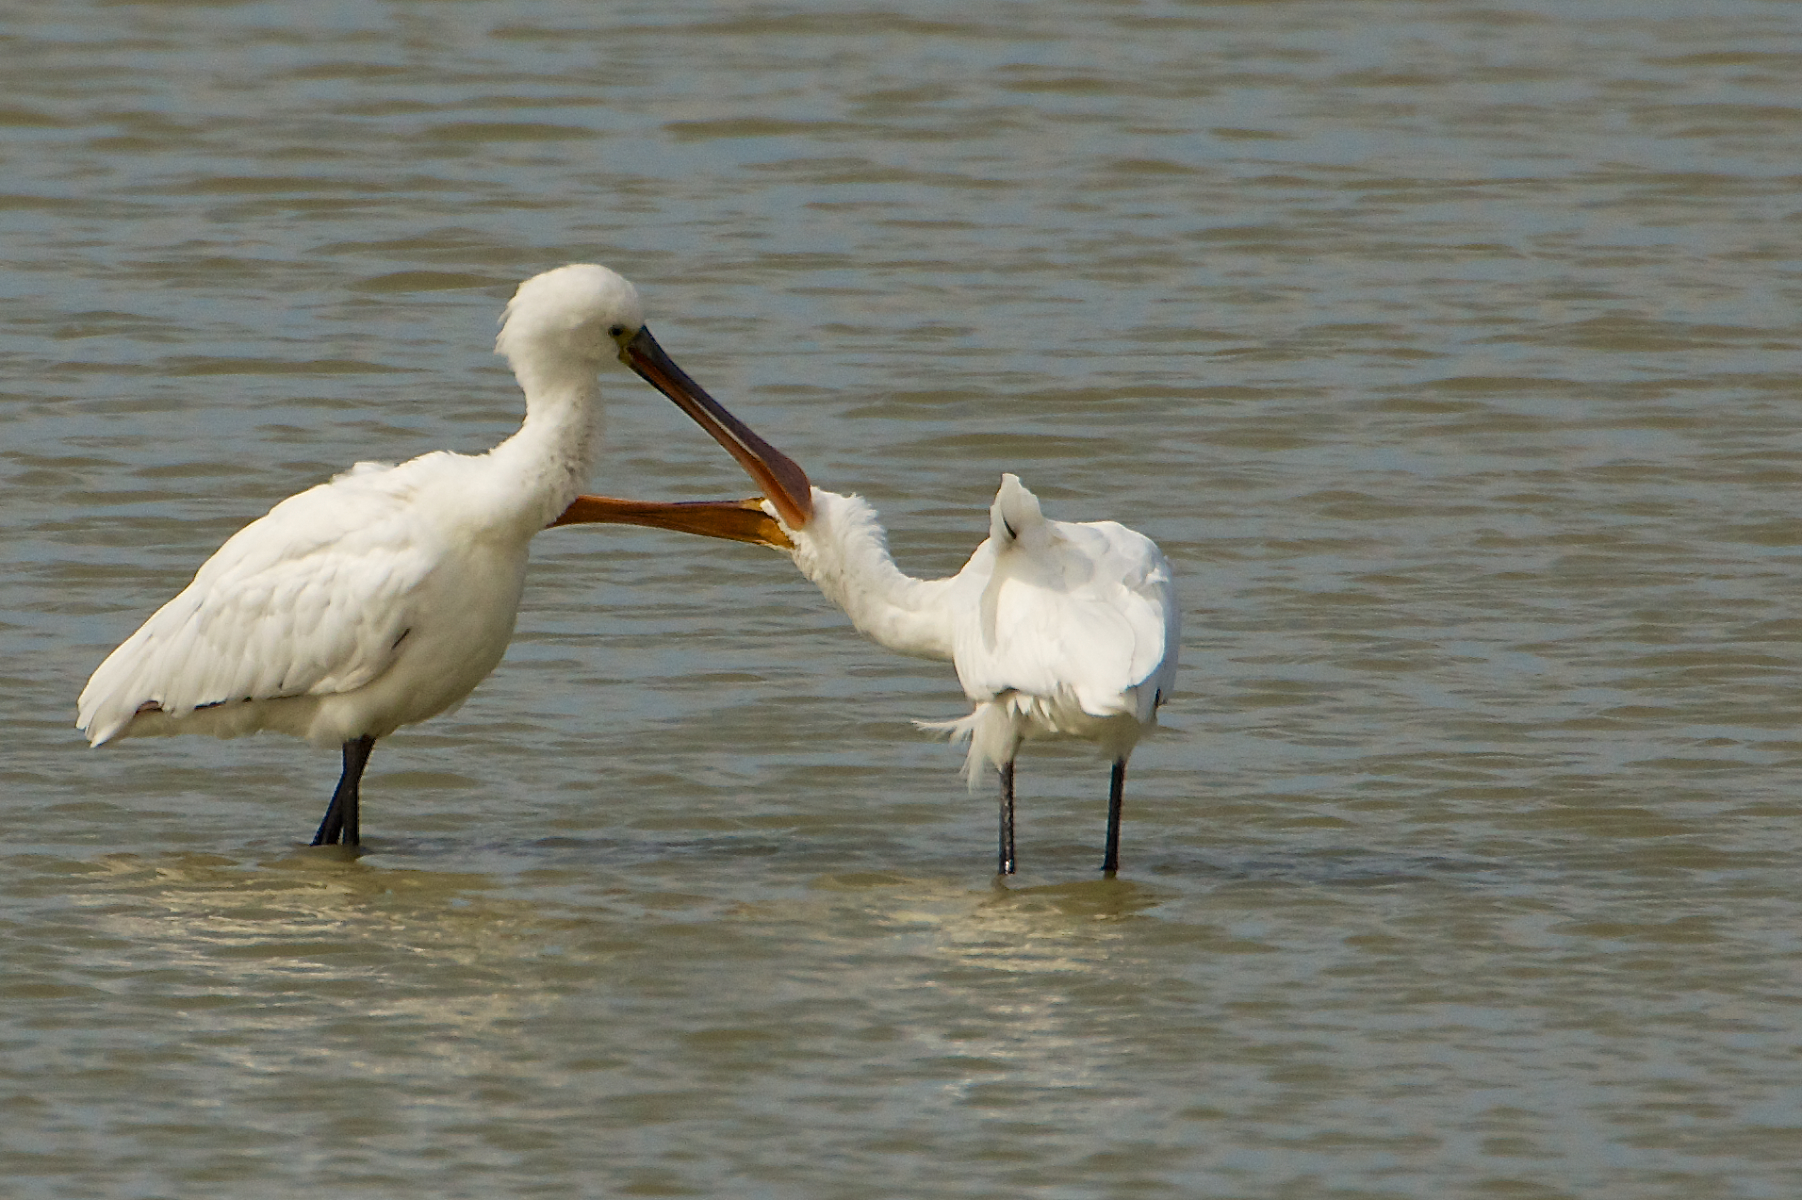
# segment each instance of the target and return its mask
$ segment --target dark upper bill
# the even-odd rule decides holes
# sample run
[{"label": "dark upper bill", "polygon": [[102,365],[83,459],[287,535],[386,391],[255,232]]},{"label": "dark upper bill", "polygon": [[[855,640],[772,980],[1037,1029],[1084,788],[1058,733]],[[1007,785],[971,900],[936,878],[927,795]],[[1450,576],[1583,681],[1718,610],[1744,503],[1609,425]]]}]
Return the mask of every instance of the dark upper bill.
[{"label": "dark upper bill", "polygon": [[622,346],[620,358],[627,366],[666,395],[732,454],[753,478],[791,529],[803,528],[811,516],[811,486],[803,470],[731,414],[675,364],[645,327]]}]

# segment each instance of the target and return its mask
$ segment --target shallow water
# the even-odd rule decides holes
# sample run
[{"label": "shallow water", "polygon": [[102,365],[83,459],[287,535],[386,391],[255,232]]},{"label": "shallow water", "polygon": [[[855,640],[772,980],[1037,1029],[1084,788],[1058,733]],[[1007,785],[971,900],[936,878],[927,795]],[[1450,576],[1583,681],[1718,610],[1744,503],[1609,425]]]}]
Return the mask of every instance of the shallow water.
[{"label": "shallow water", "polygon": [[[0,107],[0,462],[8,508],[0,640],[5,923],[0,995],[0,1170],[19,1197],[373,1196],[1796,1197],[1802,1085],[1795,587],[1802,552],[1798,209],[1802,18],[1785,3],[1436,4],[739,6],[410,3],[78,3],[20,9],[1,31],[9,89]],[[648,531],[562,529],[543,535],[509,659],[460,711],[385,740],[369,769],[363,856],[304,848],[337,772],[336,756],[281,739],[133,741],[90,754],[70,725],[81,681],[234,528],[356,459],[489,446],[518,421],[518,393],[489,347],[497,310],[519,278],[572,259],[605,260],[639,282],[665,347],[825,486],[871,496],[917,574],[952,571],[981,536],[999,472],[1017,470],[1059,518],[1116,517],[1157,538],[1180,572],[1187,630],[1179,695],[1132,762],[1121,878],[1097,878],[1107,771],[1080,751],[1036,747],[1020,762],[1022,874],[994,883],[992,798],[963,791],[956,754],[909,723],[961,712],[952,672],[862,643],[779,555]],[[666,402],[617,371],[599,491],[670,498],[748,495],[739,470]]]}]

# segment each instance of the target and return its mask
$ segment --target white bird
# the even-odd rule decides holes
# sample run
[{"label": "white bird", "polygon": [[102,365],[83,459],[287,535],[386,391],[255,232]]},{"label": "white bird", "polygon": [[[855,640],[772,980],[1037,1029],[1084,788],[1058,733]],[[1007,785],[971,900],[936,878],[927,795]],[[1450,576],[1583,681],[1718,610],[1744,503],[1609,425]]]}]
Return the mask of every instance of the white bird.
[{"label": "white bird", "polygon": [[739,457],[771,494],[783,495],[786,519],[806,523],[805,475],[719,406],[669,359],[644,325],[640,300],[631,283],[605,267],[577,263],[543,273],[521,284],[505,311],[495,350],[507,358],[525,394],[526,414],[520,430],[484,455],[433,452],[397,465],[366,462],[280,503],[229,539],[198,571],[187,588],[157,611],[98,667],[78,698],[78,725],[95,747],[126,736],[204,733],[226,738],[268,729],[343,748],[343,773],[312,844],[359,843],[359,782],[375,740],[458,706],[501,660],[514,628],[531,539],[568,507],[590,475],[599,451],[599,369],[614,356],[653,384]]},{"label": "white bird", "polygon": [[1000,779],[999,870],[1014,873],[1014,762],[1023,741],[1066,736],[1094,742],[1113,763],[1103,872],[1116,873],[1125,770],[1131,751],[1175,686],[1181,617],[1169,564],[1152,540],[1113,521],[1074,523],[1047,519],[1035,495],[1006,473],[990,511],[990,534],[956,575],[935,581],[908,577],[894,564],[874,508],[861,498],[810,488],[811,513],[798,523],[790,512],[804,507],[787,479],[772,487],[767,474],[756,476],[765,488],[768,526],[742,525],[728,533],[689,522],[679,505],[638,505],[597,497],[582,497],[563,520],[648,524],[757,542],[787,550],[803,574],[848,615],[859,632],[892,651],[951,661],[974,711],[959,720],[919,724],[970,742],[964,771],[973,788],[985,766],[997,769]]}]

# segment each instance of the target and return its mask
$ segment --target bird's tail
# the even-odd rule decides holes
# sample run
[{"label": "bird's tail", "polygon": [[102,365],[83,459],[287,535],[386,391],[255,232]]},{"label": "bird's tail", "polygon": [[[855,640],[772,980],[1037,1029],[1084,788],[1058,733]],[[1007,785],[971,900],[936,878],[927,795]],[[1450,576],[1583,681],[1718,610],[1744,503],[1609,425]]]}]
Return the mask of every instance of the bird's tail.
[{"label": "bird's tail", "polygon": [[998,769],[1015,758],[1022,737],[1004,704],[986,700],[965,718],[943,721],[914,721],[915,726],[924,731],[945,736],[953,742],[969,742],[969,748],[962,771],[971,791],[979,790],[985,768]]},{"label": "bird's tail", "polygon": [[991,508],[991,537],[999,549],[1011,548],[1016,540],[1027,534],[1028,545],[1041,544],[1043,535],[1038,533],[1047,523],[1037,498],[1013,473],[1005,473]]}]

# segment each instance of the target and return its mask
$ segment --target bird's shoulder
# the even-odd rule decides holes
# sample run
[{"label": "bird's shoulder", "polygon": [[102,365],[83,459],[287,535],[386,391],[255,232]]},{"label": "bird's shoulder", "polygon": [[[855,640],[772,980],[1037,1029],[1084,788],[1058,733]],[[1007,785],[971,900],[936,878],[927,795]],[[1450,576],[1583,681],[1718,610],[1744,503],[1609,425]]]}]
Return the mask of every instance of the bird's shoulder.
[{"label": "bird's shoulder", "polygon": [[306,569],[319,570],[327,565],[320,557],[338,554],[359,557],[386,555],[404,559],[436,542],[430,508],[418,503],[436,454],[401,463],[361,462],[322,483],[284,499],[232,536],[203,566],[197,578],[222,578],[270,570],[288,570],[304,564]]},{"label": "bird's shoulder", "polygon": [[360,463],[326,482],[283,501],[237,533],[199,570],[191,587],[202,606],[217,612],[234,611],[242,623],[295,624],[287,633],[300,633],[329,621],[344,624],[393,607],[394,599],[418,584],[442,557],[447,539],[417,504],[416,459],[403,464]]},{"label": "bird's shoulder", "polygon": [[1072,587],[1121,585],[1136,590],[1153,589],[1170,583],[1171,573],[1169,563],[1153,539],[1114,520],[1090,522],[1054,522],[1051,545],[1059,556],[1067,579]]}]

